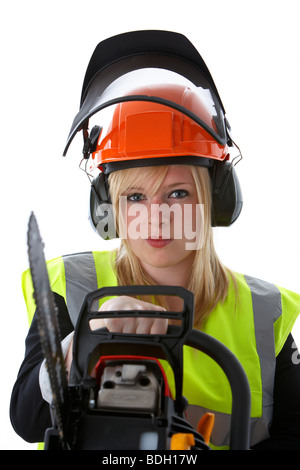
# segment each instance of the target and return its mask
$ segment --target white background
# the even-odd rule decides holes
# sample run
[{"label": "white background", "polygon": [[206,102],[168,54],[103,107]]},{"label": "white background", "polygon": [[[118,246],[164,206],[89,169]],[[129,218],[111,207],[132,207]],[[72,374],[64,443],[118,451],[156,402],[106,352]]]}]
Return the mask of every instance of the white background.
[{"label": "white background", "polygon": [[[45,244],[46,258],[79,251],[103,248],[103,243],[91,229],[87,217],[89,184],[85,174],[77,168],[81,158],[82,139],[79,135],[65,159],[62,154],[72,121],[78,109],[83,78],[90,57],[98,42],[112,35],[139,29],[162,29],[180,32],[187,36],[200,52],[212,73],[231,123],[234,138],[242,150],[244,160],[236,167],[244,194],[244,209],[238,221],[232,227],[216,230],[216,244],[220,257],[232,269],[267,280],[299,292],[299,177],[300,171],[299,126],[300,82],[299,49],[300,42],[298,0],[254,0],[153,0],[149,2],[116,0],[102,1],[53,0],[48,2],[35,0],[1,2],[0,25],[1,43],[1,177],[1,319],[0,447],[4,449],[31,449],[37,447],[26,443],[15,434],[10,424],[8,412],[11,390],[24,354],[24,342],[28,328],[20,281],[21,273],[28,266],[26,241],[27,223],[31,211],[35,212]],[[294,334],[300,345],[300,331],[296,324]]]}]

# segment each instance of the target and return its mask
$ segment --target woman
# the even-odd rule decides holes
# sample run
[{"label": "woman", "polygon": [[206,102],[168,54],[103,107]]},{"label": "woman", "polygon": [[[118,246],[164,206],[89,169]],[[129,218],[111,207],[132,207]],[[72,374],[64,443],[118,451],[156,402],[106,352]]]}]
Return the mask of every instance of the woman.
[{"label": "woman", "polygon": [[[121,241],[120,249],[112,259],[105,252],[54,260],[49,265],[50,281],[60,313],[59,317],[68,369],[72,361],[72,333],[84,295],[92,289],[93,282],[99,287],[110,285],[150,284],[183,286],[193,292],[195,299],[194,327],[220,339],[237,357],[246,371],[251,391],[251,448],[256,449],[300,449],[300,409],[298,397],[300,389],[300,366],[294,359],[295,348],[290,332],[300,309],[300,297],[286,290],[248,276],[230,272],[218,258],[213,245],[212,225],[232,225],[241,211],[241,192],[228,150],[233,147],[223,109],[208,71],[202,72],[200,93],[191,85],[160,82],[149,83],[149,74],[153,77],[153,67],[146,75],[147,87],[141,85],[141,74],[138,78],[140,86],[125,92],[126,99],[119,99],[106,129],[96,126],[89,135],[82,123],[104,105],[95,99],[95,91],[100,89],[102,73],[107,78],[108,66],[95,75],[95,65],[101,56],[96,51],[87,70],[81,109],[74,121],[68,144],[79,128],[84,128],[85,143],[84,152],[89,172],[97,172],[92,184],[91,203],[91,220],[102,237],[119,234]],[[200,417],[208,410],[215,412],[216,422],[211,438],[211,447],[219,449],[228,449],[230,428],[231,396],[227,380],[216,364],[203,354],[186,347],[184,353],[184,394],[189,401],[188,418],[195,427]],[[11,410],[12,422],[18,432],[29,441],[42,440],[45,428],[50,425],[48,401],[52,401],[47,386],[35,319],[33,320],[27,340],[27,351],[13,392]],[[165,333],[168,323],[164,320],[145,320],[142,316],[134,321],[101,320],[93,327],[106,326],[111,331],[146,333]],[[118,308],[148,310],[149,302],[154,309],[177,309],[177,299],[156,299],[155,306],[149,298],[146,302],[128,297],[109,300],[101,305],[102,312]],[[128,72],[127,53],[122,59],[110,65],[125,88],[124,77],[130,72],[131,84],[140,65],[135,62],[133,71]],[[28,307],[32,309],[30,287],[24,289]],[[181,70],[181,66],[172,62],[169,66],[172,72]],[[153,33],[142,37],[152,45]],[[122,35],[120,43],[125,48],[127,35]],[[109,86],[101,96],[107,97],[109,88],[114,91],[114,86]],[[139,62],[141,50],[132,56]],[[28,276],[24,276],[24,287],[29,285]]]},{"label": "woman", "polygon": [[[127,232],[116,260],[116,265],[119,281],[122,285],[135,284],[158,284],[181,285],[194,292],[196,303],[196,311],[195,324],[200,325],[208,311],[221,299],[226,296],[229,281],[227,272],[218,259],[213,247],[210,210],[210,182],[207,170],[201,167],[178,165],[169,165],[119,171],[111,174],[109,183],[113,202],[118,220],[120,215],[118,211],[118,202],[123,195],[126,199]],[[187,219],[183,215],[192,209],[191,223],[195,224],[187,231],[194,235],[194,245],[199,249],[186,249],[193,240],[186,238]],[[136,218],[141,226],[146,227],[145,233],[130,231],[130,227],[136,228]],[[195,230],[197,212],[200,220],[202,214],[204,219],[197,224],[203,225],[202,229]],[[144,206],[146,210],[144,216],[140,215]],[[180,236],[176,238],[176,228]],[[166,305],[170,310],[173,305]],[[176,211],[168,210],[176,207]],[[202,240],[195,239],[201,236]],[[112,307],[115,301],[111,301]]]}]

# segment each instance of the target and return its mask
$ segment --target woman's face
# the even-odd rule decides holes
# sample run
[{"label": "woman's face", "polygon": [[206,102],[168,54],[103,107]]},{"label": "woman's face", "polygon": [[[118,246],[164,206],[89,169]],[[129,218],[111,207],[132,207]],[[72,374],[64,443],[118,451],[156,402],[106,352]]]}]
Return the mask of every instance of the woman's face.
[{"label": "woman's face", "polygon": [[155,267],[173,267],[194,257],[195,250],[201,248],[201,238],[203,230],[202,204],[198,203],[197,189],[190,169],[186,166],[170,165],[168,169],[166,175],[157,191],[153,194],[153,187],[155,183],[155,173],[147,182],[140,184],[135,184],[133,189],[129,188],[121,197],[121,213],[126,216],[123,220],[122,233],[126,234],[127,242],[144,267],[150,266]]}]

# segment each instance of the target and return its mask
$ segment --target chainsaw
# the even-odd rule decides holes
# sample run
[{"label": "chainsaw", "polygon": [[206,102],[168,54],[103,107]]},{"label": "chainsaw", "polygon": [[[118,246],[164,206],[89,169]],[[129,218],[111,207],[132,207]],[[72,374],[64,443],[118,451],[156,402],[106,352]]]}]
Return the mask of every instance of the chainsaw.
[{"label": "chainsaw", "polygon": [[[61,340],[55,303],[50,287],[42,243],[35,215],[31,214],[28,227],[28,254],[33,283],[39,332],[53,396],[51,408],[52,426],[45,431],[44,450],[148,450],[152,451],[169,450],[210,450],[209,442],[214,422],[214,414],[203,415],[196,431],[186,420],[185,415],[188,403],[183,394],[183,346],[187,345],[207,354],[221,366],[230,382],[232,393],[232,404],[230,450],[249,450],[250,392],[246,374],[235,356],[220,342],[208,335],[193,329],[194,297],[191,292],[181,287],[167,286],[127,286],[105,287],[89,293],[85,298],[75,327],[73,345],[73,362],[68,374],[66,370],[60,344]],[[177,312],[151,310],[147,311],[119,311],[100,312],[99,307],[106,298],[125,295],[140,298],[144,296],[176,296],[182,300],[182,308]],[[92,328],[93,321],[103,318],[128,318],[137,316],[167,318],[169,326],[166,334],[134,334],[110,332],[107,328]],[[175,393],[171,392],[164,365],[168,365],[173,372]]]}]

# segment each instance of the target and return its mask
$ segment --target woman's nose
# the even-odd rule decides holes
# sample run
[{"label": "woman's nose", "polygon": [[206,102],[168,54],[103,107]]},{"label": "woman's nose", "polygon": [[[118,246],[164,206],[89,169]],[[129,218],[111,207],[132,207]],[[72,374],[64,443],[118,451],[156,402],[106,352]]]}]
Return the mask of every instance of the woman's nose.
[{"label": "woman's nose", "polygon": [[152,198],[151,202],[148,207],[148,223],[153,227],[158,229],[166,225],[170,225],[170,212],[168,204],[164,202],[162,198],[156,197]]},{"label": "woman's nose", "polygon": [[162,220],[163,216],[161,210],[161,204],[156,203],[152,203],[149,208],[148,215],[148,221],[150,225],[158,227],[162,224]]}]

